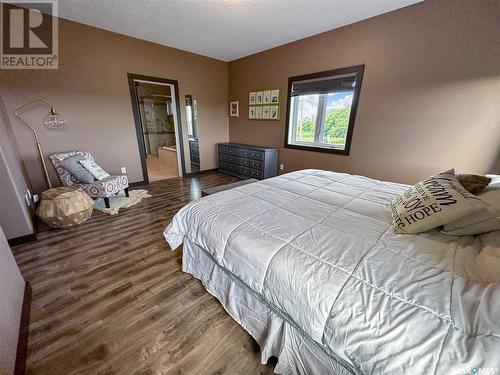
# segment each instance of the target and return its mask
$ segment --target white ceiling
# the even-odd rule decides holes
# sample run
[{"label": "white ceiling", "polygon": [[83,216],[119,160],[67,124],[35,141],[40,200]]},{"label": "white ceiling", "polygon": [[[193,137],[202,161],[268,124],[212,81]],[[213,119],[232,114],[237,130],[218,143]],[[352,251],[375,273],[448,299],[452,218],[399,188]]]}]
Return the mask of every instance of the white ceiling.
[{"label": "white ceiling", "polygon": [[420,0],[59,0],[59,16],[68,19],[89,25],[149,41],[226,61],[232,60],[355,22],[419,2]]}]

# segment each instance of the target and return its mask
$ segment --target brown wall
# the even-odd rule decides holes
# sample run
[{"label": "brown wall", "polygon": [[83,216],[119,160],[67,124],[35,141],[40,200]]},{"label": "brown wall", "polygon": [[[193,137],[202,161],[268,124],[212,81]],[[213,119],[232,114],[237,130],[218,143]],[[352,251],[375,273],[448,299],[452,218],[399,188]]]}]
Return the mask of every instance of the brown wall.
[{"label": "brown wall", "polygon": [[0,374],[13,374],[16,356],[18,339],[25,284],[3,232],[0,225],[0,329]]},{"label": "brown wall", "polygon": [[[240,101],[240,118],[230,118],[230,141],[252,143],[280,148],[280,163],[285,164],[285,172],[305,168],[318,168],[359,174],[382,179],[406,182],[413,182],[434,173],[454,166],[458,171],[500,173],[500,2],[495,0],[468,1],[458,0],[432,0],[282,46],[229,63],[229,99]],[[350,154],[345,156],[289,149],[284,149],[287,85],[288,77],[349,66],[366,63]],[[248,120],[248,91],[267,88],[281,88],[281,118],[279,122]]]},{"label": "brown wall", "polygon": [[24,196],[30,187],[27,181],[26,171],[21,159],[19,151],[9,119],[2,99],[0,96],[0,223],[7,239],[25,236],[33,233],[33,228],[30,210],[34,210],[34,203],[29,199],[30,207]]},{"label": "brown wall", "polygon": [[[111,173],[120,173],[120,166],[126,166],[131,182],[143,180],[127,78],[127,72],[178,80],[182,123],[185,127],[184,95],[191,94],[198,100],[199,114],[201,168],[216,168],[215,143],[228,141],[227,89],[228,85],[227,63],[117,34],[69,21],[59,19],[59,70],[0,70],[0,94],[10,115],[22,156],[26,163],[30,179],[36,191],[45,190],[42,172],[38,162],[31,134],[20,126],[14,125],[13,109],[35,97],[40,96],[53,103],[69,122],[66,131],[49,131],[42,126],[41,119],[47,112],[45,108],[35,108],[26,114],[39,131],[40,138],[46,154],[75,149],[83,149],[91,152],[100,164]],[[54,182],[59,180],[51,166],[51,175]]]}]

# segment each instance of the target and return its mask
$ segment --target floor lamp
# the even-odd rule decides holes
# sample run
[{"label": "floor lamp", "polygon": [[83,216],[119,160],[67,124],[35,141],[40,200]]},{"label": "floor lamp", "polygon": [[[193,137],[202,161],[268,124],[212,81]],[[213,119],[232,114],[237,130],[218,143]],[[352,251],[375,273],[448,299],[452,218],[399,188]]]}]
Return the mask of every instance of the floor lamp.
[{"label": "floor lamp", "polygon": [[41,98],[36,98],[25,104],[15,109],[14,113],[17,118],[32,131],[35,141],[37,150],[43,169],[46,181],[50,190],[52,187],[41,145],[39,141],[38,135],[35,129],[25,120],[20,116],[20,113],[28,108],[33,106],[37,104],[42,104],[50,108],[49,113],[45,116],[43,120],[43,124],[49,129],[62,129],[65,127],[66,123],[65,119],[55,110],[54,106],[45,100]]}]

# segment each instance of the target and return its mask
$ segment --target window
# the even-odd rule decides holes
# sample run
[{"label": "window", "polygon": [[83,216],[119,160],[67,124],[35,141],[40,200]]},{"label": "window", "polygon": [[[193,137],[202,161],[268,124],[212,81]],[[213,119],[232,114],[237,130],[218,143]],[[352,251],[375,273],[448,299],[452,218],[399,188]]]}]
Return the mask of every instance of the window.
[{"label": "window", "polygon": [[350,145],[361,84],[364,69],[364,65],[289,78],[288,101],[285,147],[343,154],[349,154]]}]

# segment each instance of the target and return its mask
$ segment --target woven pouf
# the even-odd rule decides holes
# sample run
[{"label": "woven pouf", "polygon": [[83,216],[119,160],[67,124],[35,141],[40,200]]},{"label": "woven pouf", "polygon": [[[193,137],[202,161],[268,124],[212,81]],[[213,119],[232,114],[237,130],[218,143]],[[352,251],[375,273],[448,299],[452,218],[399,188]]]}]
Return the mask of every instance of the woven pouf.
[{"label": "woven pouf", "polygon": [[41,201],[37,210],[37,215],[46,223],[50,226],[56,228],[64,228],[80,224],[89,219],[92,213],[94,205],[94,201],[80,188],[75,186],[64,186],[44,191],[41,195]]}]

